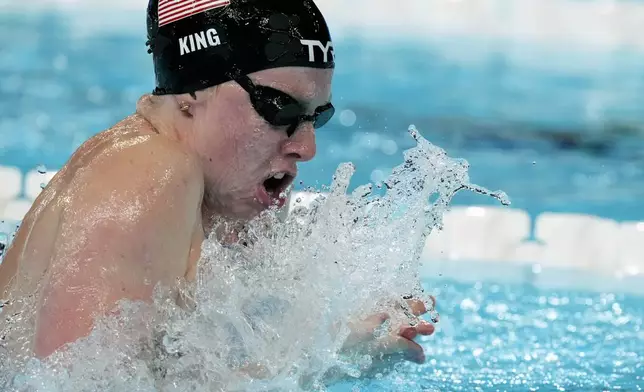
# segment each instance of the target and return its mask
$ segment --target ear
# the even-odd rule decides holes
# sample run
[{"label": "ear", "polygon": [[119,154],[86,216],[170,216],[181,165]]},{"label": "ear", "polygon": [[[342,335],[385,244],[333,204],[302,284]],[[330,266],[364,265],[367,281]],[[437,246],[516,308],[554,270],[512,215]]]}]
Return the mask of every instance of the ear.
[{"label": "ear", "polygon": [[206,105],[211,100],[215,98],[218,90],[218,86],[213,86],[201,91],[187,93],[174,95],[177,107],[183,114],[184,116],[193,117],[195,113],[195,108],[199,105]]},{"label": "ear", "polygon": [[191,93],[175,95],[175,101],[177,105],[178,110],[185,116],[190,117],[194,117],[194,108],[197,103],[197,98],[196,93],[192,92]]}]

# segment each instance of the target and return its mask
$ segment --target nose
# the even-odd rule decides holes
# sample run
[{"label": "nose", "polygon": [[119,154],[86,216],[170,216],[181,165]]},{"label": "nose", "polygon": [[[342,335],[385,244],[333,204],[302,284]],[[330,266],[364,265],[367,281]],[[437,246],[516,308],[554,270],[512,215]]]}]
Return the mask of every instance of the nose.
[{"label": "nose", "polygon": [[305,124],[301,124],[292,136],[283,143],[281,150],[282,154],[298,161],[309,161],[316,155],[316,142],[315,129],[311,123],[307,123]]}]

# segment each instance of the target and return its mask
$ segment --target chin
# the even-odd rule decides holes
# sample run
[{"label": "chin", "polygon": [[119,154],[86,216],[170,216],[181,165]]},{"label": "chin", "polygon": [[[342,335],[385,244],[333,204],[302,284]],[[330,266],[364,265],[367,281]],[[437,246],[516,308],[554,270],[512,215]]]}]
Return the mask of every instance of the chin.
[{"label": "chin", "polygon": [[250,200],[240,200],[236,203],[226,206],[222,212],[222,215],[227,218],[236,220],[249,221],[259,216],[266,208],[256,201],[257,200],[252,199]]}]

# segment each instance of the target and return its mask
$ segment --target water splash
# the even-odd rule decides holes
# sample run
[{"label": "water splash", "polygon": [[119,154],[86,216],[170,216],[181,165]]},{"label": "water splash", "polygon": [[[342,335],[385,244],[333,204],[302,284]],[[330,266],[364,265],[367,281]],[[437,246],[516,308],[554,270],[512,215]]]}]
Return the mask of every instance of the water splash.
[{"label": "water splash", "polygon": [[38,165],[37,165],[36,169],[39,174],[45,174],[47,173],[47,169],[45,165],[44,164],[40,164]]},{"label": "water splash", "polygon": [[6,247],[7,247],[9,242],[8,237],[6,233],[0,231],[0,262],[2,261]]},{"label": "water splash", "polygon": [[385,183],[387,190],[382,196],[373,194],[371,183],[346,193],[355,168],[350,163],[338,167],[328,194],[317,197],[309,206],[299,205],[282,221],[270,210],[248,225],[235,245],[223,245],[213,238],[204,241],[197,282],[182,289],[180,297],[186,306],[180,307],[170,291],[157,287],[153,305],[122,301],[120,316],[101,319],[90,336],[73,344],[44,361],[31,360],[19,374],[8,377],[6,390],[19,391],[278,391],[325,390],[325,381],[330,372],[360,377],[364,368],[374,359],[365,354],[341,350],[349,334],[349,321],[381,312],[388,312],[392,317],[389,326],[417,322],[400,299],[410,295],[430,301],[419,282],[420,253],[430,232],[441,225],[442,216],[456,192],[468,190],[495,197],[503,204],[510,204],[504,193],[490,191],[469,183],[466,161],[449,158],[443,150],[430,144],[413,126],[408,130],[418,145],[404,153],[404,163],[395,168]]}]

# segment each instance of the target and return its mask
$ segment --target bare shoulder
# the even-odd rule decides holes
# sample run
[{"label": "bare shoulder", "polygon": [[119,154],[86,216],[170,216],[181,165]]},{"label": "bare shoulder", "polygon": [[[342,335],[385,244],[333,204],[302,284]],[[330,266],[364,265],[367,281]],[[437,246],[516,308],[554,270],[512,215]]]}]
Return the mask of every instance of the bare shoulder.
[{"label": "bare shoulder", "polygon": [[154,185],[154,189],[162,191],[181,185],[186,185],[199,191],[203,186],[203,176],[199,162],[178,143],[158,135],[142,134],[135,134],[116,136],[106,139],[98,150],[91,158],[85,160],[70,182],[71,193],[76,194],[85,191],[99,191],[103,193],[110,188],[136,190],[147,186]]},{"label": "bare shoulder", "polygon": [[43,281],[42,302],[38,310],[34,349],[37,355],[45,357],[62,345],[87,334],[92,328],[94,316],[109,311],[122,299],[150,301],[153,288],[159,283],[167,287],[186,274],[193,236],[201,221],[201,201],[203,197],[203,176],[198,161],[180,147],[159,136],[135,131],[108,133],[100,136],[76,157],[73,169],[69,171],[64,193],[59,197],[63,206],[62,217],[47,276]]},{"label": "bare shoulder", "polygon": [[173,141],[161,136],[135,132],[103,141],[103,146],[74,173],[67,186],[61,227],[62,243],[73,243],[81,233],[85,236],[84,245],[75,247],[75,255],[66,254],[63,246],[55,259],[89,259],[88,255],[100,253],[100,257],[92,259],[105,263],[127,266],[131,273],[135,272],[137,266],[144,267],[147,272],[153,272],[152,280],[169,281],[185,273],[187,253],[190,247],[193,231],[200,226],[203,191],[203,173],[198,160]]}]

